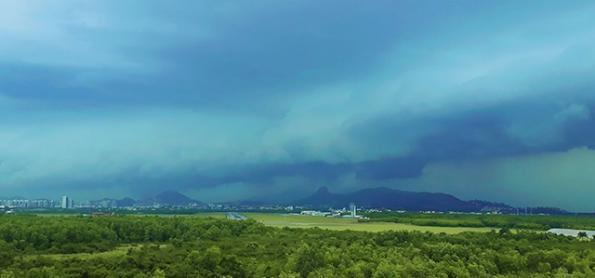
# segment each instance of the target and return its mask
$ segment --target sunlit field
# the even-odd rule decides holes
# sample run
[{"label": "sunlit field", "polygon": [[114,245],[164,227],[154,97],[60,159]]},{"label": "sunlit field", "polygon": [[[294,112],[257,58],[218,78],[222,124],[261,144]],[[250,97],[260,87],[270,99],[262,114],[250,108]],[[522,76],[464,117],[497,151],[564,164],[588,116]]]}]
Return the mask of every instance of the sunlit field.
[{"label": "sunlit field", "polygon": [[[454,234],[462,232],[488,232],[498,228],[484,227],[457,227],[423,226],[403,223],[375,222],[359,222],[355,219],[314,216],[301,215],[277,213],[259,213],[249,212],[240,214],[268,226],[275,227],[302,228],[316,228],[332,230],[346,230],[371,232],[394,231],[416,231]],[[201,212],[193,214],[134,214],[139,216],[180,217],[193,217],[222,219],[226,217],[224,212]],[[49,214],[40,214],[38,215],[46,217],[73,216],[77,216],[77,214],[68,214],[53,213]]]},{"label": "sunlit field", "polygon": [[375,222],[360,223],[355,219],[312,216],[284,214],[266,213],[244,213],[249,219],[253,219],[268,226],[278,227],[301,228],[317,228],[333,230],[346,230],[374,232],[389,231],[411,231],[432,232],[453,234],[463,232],[487,232],[493,230],[490,228],[459,227],[445,227],[419,226],[408,224],[397,223]]}]

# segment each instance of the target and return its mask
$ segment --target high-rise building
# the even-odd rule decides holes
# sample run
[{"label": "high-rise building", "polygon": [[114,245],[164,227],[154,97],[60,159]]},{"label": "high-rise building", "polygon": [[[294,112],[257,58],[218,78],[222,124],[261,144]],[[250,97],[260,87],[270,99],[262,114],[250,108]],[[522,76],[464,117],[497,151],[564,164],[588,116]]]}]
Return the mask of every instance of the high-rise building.
[{"label": "high-rise building", "polygon": [[70,208],[71,207],[71,203],[68,197],[69,196],[63,195],[65,196],[62,196],[61,204],[61,208],[66,209]]},{"label": "high-rise building", "polygon": [[351,215],[354,219],[357,215],[356,214],[356,205],[353,203],[350,204]]}]

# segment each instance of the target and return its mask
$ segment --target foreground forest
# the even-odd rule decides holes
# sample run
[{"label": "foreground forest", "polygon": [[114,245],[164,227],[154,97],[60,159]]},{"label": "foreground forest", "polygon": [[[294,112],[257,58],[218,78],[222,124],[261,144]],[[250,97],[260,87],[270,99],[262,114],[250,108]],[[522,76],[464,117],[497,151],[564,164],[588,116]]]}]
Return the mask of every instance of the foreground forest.
[{"label": "foreground forest", "polygon": [[453,235],[413,232],[383,232],[375,233],[313,229],[293,229],[268,227],[251,220],[243,221],[190,217],[126,216],[82,217],[47,217],[9,215],[0,217],[0,277],[267,277],[595,277],[595,240],[569,238],[538,232],[510,232],[506,229],[484,233],[464,233]]}]

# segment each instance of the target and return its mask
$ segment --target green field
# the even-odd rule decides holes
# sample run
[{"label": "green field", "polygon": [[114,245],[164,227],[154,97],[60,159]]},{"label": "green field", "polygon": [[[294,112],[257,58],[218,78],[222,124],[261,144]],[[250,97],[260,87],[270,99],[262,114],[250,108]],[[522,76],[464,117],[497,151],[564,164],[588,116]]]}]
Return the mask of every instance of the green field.
[{"label": "green field", "polygon": [[[422,225],[416,225],[408,223],[395,223],[379,221],[359,222],[355,219],[314,216],[286,214],[278,213],[259,213],[250,212],[241,214],[271,227],[308,228],[318,228],[332,230],[345,230],[375,232],[390,231],[416,231],[454,234],[464,232],[487,232],[499,228],[485,227],[428,226]],[[179,217],[189,217],[214,218],[221,219],[225,218],[225,212],[201,212],[193,214],[134,214],[140,216]],[[54,213],[50,214],[40,214],[40,216],[76,216],[76,214],[65,214]]]},{"label": "green field", "polygon": [[409,224],[381,222],[373,222],[359,223],[356,219],[297,215],[269,213],[241,213],[251,219],[253,219],[268,226],[278,227],[301,228],[317,228],[333,230],[347,230],[360,231],[377,232],[393,230],[394,231],[415,231],[454,234],[462,232],[488,232],[492,230],[491,228],[481,227],[446,227],[424,226],[418,226]]},{"label": "green field", "polygon": [[502,228],[545,231],[551,228],[562,228],[592,230],[595,229],[595,217],[587,215],[516,215],[502,214],[498,215],[474,214],[436,214],[410,213],[381,212],[377,213],[366,213],[365,216],[369,217],[369,222],[383,222],[408,224],[420,226],[459,227],[479,227]]},{"label": "green field", "polygon": [[136,216],[146,216],[173,217],[201,217],[208,218],[225,219],[226,217],[225,213],[223,212],[198,212],[200,213],[190,214],[151,214],[147,213],[137,214],[133,214]]}]

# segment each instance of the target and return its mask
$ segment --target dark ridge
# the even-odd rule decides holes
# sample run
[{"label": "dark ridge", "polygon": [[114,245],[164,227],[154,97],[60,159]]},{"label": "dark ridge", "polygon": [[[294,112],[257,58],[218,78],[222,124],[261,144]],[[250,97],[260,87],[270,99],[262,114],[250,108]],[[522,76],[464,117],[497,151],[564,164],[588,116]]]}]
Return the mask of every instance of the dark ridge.
[{"label": "dark ridge", "polygon": [[482,201],[463,201],[451,195],[443,193],[415,192],[397,190],[384,187],[368,188],[349,193],[342,194],[329,192],[326,187],[321,187],[312,195],[304,199],[297,201],[298,205],[322,208],[334,207],[335,208],[346,207],[351,203],[356,203],[358,206],[370,208],[415,211],[452,211],[471,212],[489,209],[490,211],[513,210],[513,208],[505,204]]}]

